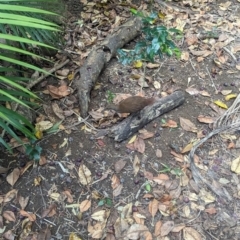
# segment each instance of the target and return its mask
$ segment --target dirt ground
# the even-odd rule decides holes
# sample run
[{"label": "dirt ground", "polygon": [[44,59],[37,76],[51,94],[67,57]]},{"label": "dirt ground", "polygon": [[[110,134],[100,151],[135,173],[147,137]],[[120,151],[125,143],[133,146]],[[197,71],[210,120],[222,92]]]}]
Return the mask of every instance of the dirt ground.
[{"label": "dirt ground", "polygon": [[[217,195],[204,184],[193,180],[188,157],[189,150],[196,142],[212,131],[212,123],[226,110],[215,104],[215,111],[212,107],[213,101],[220,100],[230,108],[235,98],[226,101],[225,96],[239,93],[240,85],[240,2],[236,0],[230,2],[209,0],[165,2],[170,6],[154,4],[157,10],[166,13],[165,23],[170,27],[183,26],[184,37],[176,43],[187,58],[178,59],[166,57],[157,61],[158,67],[147,66],[145,70],[121,65],[114,57],[104,69],[91,94],[90,111],[96,114],[100,112],[102,117],[98,119],[91,114],[87,121],[91,125],[75,124],[78,118],[74,114],[65,118],[62,125],[66,128],[55,134],[45,135],[38,143],[43,148],[42,155],[45,159],[44,164],[27,167],[29,159],[23,154],[16,151],[13,157],[2,151],[0,157],[0,166],[8,168],[8,172],[0,174],[0,195],[2,215],[0,219],[1,239],[151,239],[236,239],[240,239],[240,229],[239,174],[231,168],[233,160],[239,156],[239,132],[235,132],[228,136],[215,135],[196,150],[194,160],[204,178],[217,189],[225,188],[231,196],[226,198]],[[106,136],[99,139],[94,138],[98,130],[116,124],[117,116],[103,110],[107,104],[108,92],[135,95],[141,92],[139,81],[132,76],[145,76],[146,85],[142,90],[146,97],[156,96],[160,98],[170,94],[176,90],[185,91],[185,101],[183,105],[157,118],[145,126],[145,135],[151,136],[142,139],[139,132],[134,137],[119,143]],[[81,30],[76,30],[75,19],[79,20],[85,5],[85,0],[78,7],[78,1],[68,1],[69,20],[65,35],[72,38],[72,44],[76,44],[77,36],[86,33],[90,35],[94,23],[84,25]],[[42,94],[47,85],[59,85],[59,78],[48,77],[44,85],[39,84],[35,89],[44,99],[46,106],[56,102],[60,108],[66,110],[66,100],[73,101],[74,109],[78,108],[76,91],[60,100],[53,100],[50,95]],[[75,61],[80,55],[74,56],[74,47],[65,46],[72,56],[72,61],[62,68],[76,71],[84,60]],[[7,180],[7,177],[16,168],[25,170],[12,187]],[[180,118],[190,120],[195,129],[187,131],[181,122]],[[126,6],[115,12],[126,19],[130,16]],[[141,138],[141,151],[133,150],[135,140]],[[32,221],[29,215],[24,215],[21,209],[36,216]],[[137,7],[146,6],[144,2],[137,1]],[[27,205],[23,208],[21,204],[25,198]],[[70,85],[74,89],[74,79]]]}]

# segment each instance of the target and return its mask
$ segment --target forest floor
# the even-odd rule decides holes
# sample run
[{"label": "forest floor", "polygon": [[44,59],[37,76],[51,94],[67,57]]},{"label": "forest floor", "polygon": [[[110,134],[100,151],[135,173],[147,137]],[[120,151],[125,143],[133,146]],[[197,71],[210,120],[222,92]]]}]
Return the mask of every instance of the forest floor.
[{"label": "forest floor", "polygon": [[[67,26],[65,30],[65,54],[59,53],[56,57],[56,66],[63,62],[70,56],[70,61],[55,73],[55,77],[48,77],[34,88],[44,101],[40,119],[54,123],[63,119],[60,132],[44,136],[38,143],[43,149],[40,162],[37,166],[27,160],[26,155],[16,152],[15,156],[9,156],[5,153],[0,154],[0,202],[2,206],[0,218],[0,235],[2,239],[127,239],[240,239],[240,193],[239,170],[239,132],[217,135],[209,139],[195,152],[194,161],[200,173],[216,191],[215,192],[200,181],[194,181],[190,166],[188,153],[197,142],[209,134],[213,129],[213,124],[233,103],[240,89],[240,0],[226,1],[207,0],[159,1],[151,4],[137,1],[123,5],[112,2],[105,4],[100,1],[73,1],[67,1],[68,9]],[[105,67],[92,91],[89,114],[86,124],[78,122],[79,110],[75,82],[80,80],[77,73],[92,47],[100,42],[116,28],[131,17],[129,9],[135,7],[139,10],[149,11],[149,6],[159,14],[160,18],[156,24],[173,27],[183,31],[183,38],[175,42],[182,52],[182,59],[169,58],[157,59],[155,64],[146,63],[145,69],[122,65],[115,57]],[[97,130],[111,126],[122,119],[105,110],[109,96],[125,94],[164,97],[177,90],[183,90],[186,96],[184,104],[150,122],[144,129],[127,140],[119,143],[108,137],[95,139]],[[223,187],[228,193],[225,198],[216,194]],[[59,87],[67,86],[68,94],[59,91]],[[139,39],[135,39],[126,48],[132,47]]]}]

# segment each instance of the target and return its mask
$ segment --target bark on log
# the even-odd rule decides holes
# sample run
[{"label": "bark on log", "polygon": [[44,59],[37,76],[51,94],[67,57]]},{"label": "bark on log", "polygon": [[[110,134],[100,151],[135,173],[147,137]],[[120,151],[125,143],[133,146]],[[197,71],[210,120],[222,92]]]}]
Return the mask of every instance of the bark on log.
[{"label": "bark on log", "polygon": [[94,47],[87,58],[83,66],[79,69],[80,76],[80,80],[76,82],[77,89],[78,91],[79,101],[81,116],[85,118],[87,115],[90,98],[90,92],[96,81],[98,77],[105,65],[112,57],[116,55],[117,49],[121,48],[127,43],[132,40],[139,35],[142,26],[142,22],[140,18],[132,18],[127,22],[123,25],[119,27],[108,37],[99,45]]},{"label": "bark on log", "polygon": [[185,95],[183,91],[177,91],[166,97],[159,99],[152,105],[146,107],[142,110],[141,111],[131,115],[117,125],[113,126],[108,134],[108,136],[109,136],[115,139],[115,141],[120,142],[127,139],[135,133],[140,129],[141,129],[148,123],[163,114],[181,105],[185,100]]}]

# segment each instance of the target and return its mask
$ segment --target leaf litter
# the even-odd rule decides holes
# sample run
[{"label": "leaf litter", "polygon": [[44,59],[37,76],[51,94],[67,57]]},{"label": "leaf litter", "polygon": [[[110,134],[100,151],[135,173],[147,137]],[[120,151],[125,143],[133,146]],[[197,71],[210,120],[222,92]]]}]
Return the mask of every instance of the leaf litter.
[{"label": "leaf litter", "polygon": [[[78,119],[79,111],[73,106],[78,102],[71,84],[77,79],[69,75],[82,65],[89,52],[89,47],[102,40],[130,15],[127,8],[118,3],[111,10],[111,5],[101,3],[81,1],[86,9],[80,13],[82,20],[87,22],[83,26],[76,24],[72,26],[74,30],[66,32],[67,50],[76,52],[73,56],[74,67],[64,67],[56,72],[56,77],[62,81],[57,87],[50,82],[43,85],[41,91],[57,101],[43,109],[47,118],[37,121],[45,131],[44,121],[50,121],[45,125],[52,126],[59,119],[64,119],[61,138],[57,147],[49,147],[45,157],[45,164],[41,166],[41,181],[34,183],[38,176],[28,177],[25,192],[19,187],[31,171],[32,161],[23,167],[15,167],[8,171],[9,166],[1,167],[1,174],[7,173],[6,181],[10,184],[0,192],[0,202],[4,207],[0,221],[4,239],[14,239],[13,225],[18,221],[25,223],[18,227],[22,239],[49,239],[51,229],[39,227],[36,232],[32,225],[38,225],[42,221],[53,226],[58,225],[68,230],[66,235],[61,231],[52,231],[60,239],[81,239],[87,236],[94,238],[118,239],[124,236],[127,239],[148,239],[178,236],[182,236],[186,239],[203,239],[212,235],[216,238],[222,234],[228,239],[234,239],[231,228],[239,228],[237,222],[231,219],[234,209],[238,209],[237,201],[239,197],[238,178],[234,173],[239,174],[239,151],[235,144],[239,139],[238,132],[233,132],[231,136],[222,134],[217,138],[213,137],[201,146],[200,151],[195,153],[193,160],[208,183],[214,187],[215,195],[198,181],[193,181],[187,153],[193,149],[207,136],[207,132],[212,130],[215,119],[219,119],[224,109],[228,110],[239,91],[239,85],[231,80],[239,74],[239,64],[236,57],[239,53],[239,44],[235,43],[235,37],[239,35],[239,17],[233,12],[232,7],[238,1],[219,3],[210,0],[200,1],[190,1],[155,3],[161,10],[161,18],[164,25],[184,30],[184,49],[182,57],[183,64],[170,60],[167,65],[163,62],[146,65],[147,69],[143,74],[142,67],[134,69],[121,66],[116,70],[111,68],[112,73],[116,72],[113,89],[116,89],[118,94],[130,94],[125,89],[137,92],[144,86],[144,94],[149,95],[155,90],[159,96],[166,96],[181,86],[191,96],[188,107],[175,114],[171,112],[154,122],[150,128],[144,129],[120,146],[115,145],[112,153],[102,154],[112,142],[107,140],[93,141],[88,142],[88,154],[84,154],[84,139],[89,138],[93,132],[89,126],[78,128],[72,127],[67,132],[66,127],[74,125]],[[90,112],[95,127],[102,127],[117,123],[114,116],[109,122],[104,120],[103,106]],[[233,208],[223,204],[225,195],[220,200],[216,196],[224,188],[235,199]],[[76,129],[82,132],[84,137],[71,139],[71,135]],[[35,214],[33,202],[38,197],[40,215]],[[95,90],[101,92],[105,85],[101,83]],[[147,9],[147,3],[142,3],[139,9]],[[93,27],[97,22],[102,26],[97,30]],[[84,231],[75,231],[78,223]],[[186,74],[182,76],[184,64],[188,65],[188,69],[184,68]],[[228,229],[228,235],[222,230],[224,226]],[[56,216],[62,220],[57,223],[54,219]],[[129,85],[118,88],[123,82]],[[131,81],[133,74],[138,77]],[[231,145],[226,152],[222,150]],[[201,64],[207,62],[207,68]],[[227,224],[221,225],[223,219]],[[104,205],[99,207],[100,200]],[[203,210],[207,215],[202,217]],[[131,3],[131,7],[139,7]],[[103,90],[102,98],[106,97]],[[216,21],[216,15],[221,17]],[[69,168],[68,173],[63,170]],[[15,188],[10,190],[9,185]],[[214,221],[210,215],[215,216]],[[169,70],[164,73],[164,68]],[[73,206],[67,208],[68,204]],[[70,213],[65,211],[71,209]],[[173,144],[176,148],[172,149]]]}]

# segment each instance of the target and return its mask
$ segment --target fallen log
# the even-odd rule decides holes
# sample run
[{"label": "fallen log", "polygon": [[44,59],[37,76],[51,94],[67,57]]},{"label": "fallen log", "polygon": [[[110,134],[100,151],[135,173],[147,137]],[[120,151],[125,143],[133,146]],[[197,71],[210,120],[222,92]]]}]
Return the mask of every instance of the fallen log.
[{"label": "fallen log", "polygon": [[177,91],[166,97],[156,100],[153,104],[146,107],[142,110],[139,112],[133,114],[128,117],[118,124],[113,126],[113,127],[108,130],[108,136],[114,138],[115,141],[120,142],[127,139],[139,130],[141,129],[147,124],[156,118],[169,111],[179,106],[184,103],[185,99],[185,95],[183,91]]},{"label": "fallen log", "polygon": [[141,32],[142,23],[141,18],[136,17],[131,19],[121,26],[119,27],[99,45],[94,47],[91,51],[89,55],[83,65],[79,70],[80,80],[76,82],[76,85],[78,92],[79,101],[81,116],[85,118],[87,116],[89,103],[90,99],[90,92],[92,88],[97,80],[99,75],[106,64],[111,58],[115,56],[118,49],[122,48],[125,44],[129,42],[138,36]]}]

